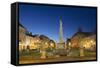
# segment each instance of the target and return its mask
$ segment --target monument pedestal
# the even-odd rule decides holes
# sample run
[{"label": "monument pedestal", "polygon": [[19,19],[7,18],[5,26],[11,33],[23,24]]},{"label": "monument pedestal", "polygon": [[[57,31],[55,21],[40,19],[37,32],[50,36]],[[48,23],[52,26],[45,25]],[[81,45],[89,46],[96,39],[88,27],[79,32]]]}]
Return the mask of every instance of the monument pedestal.
[{"label": "monument pedestal", "polygon": [[45,59],[46,57],[46,51],[41,51],[41,57],[39,58]]},{"label": "monument pedestal", "polygon": [[58,49],[65,49],[65,43],[64,42],[62,43],[58,43],[57,46]]}]

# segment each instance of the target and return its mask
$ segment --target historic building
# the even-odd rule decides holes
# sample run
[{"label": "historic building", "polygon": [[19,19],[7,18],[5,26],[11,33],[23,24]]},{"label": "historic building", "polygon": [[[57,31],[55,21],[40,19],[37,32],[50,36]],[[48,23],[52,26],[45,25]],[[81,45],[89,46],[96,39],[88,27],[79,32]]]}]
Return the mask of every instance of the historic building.
[{"label": "historic building", "polygon": [[33,35],[30,33],[26,33],[26,41],[27,49],[31,49],[29,50],[34,49],[38,49],[39,46],[41,42],[40,43],[40,39],[38,35]]},{"label": "historic building", "polygon": [[96,47],[96,33],[94,32],[84,32],[79,29],[78,32],[77,32],[72,36],[71,41],[71,47],[77,48],[81,46],[85,48],[86,49],[92,49]]},{"label": "historic building", "polygon": [[56,47],[55,42],[46,36],[44,35],[34,35],[31,33],[27,31],[27,30],[23,25],[19,24],[19,51],[29,49],[29,50],[40,49],[44,49],[51,48],[51,49]]},{"label": "historic building", "polygon": [[22,25],[19,23],[19,51],[25,49],[26,37],[26,28]]},{"label": "historic building", "polygon": [[82,40],[84,42],[82,43],[84,48],[87,49],[94,51],[96,51],[96,35],[94,34],[92,35],[87,37]]}]

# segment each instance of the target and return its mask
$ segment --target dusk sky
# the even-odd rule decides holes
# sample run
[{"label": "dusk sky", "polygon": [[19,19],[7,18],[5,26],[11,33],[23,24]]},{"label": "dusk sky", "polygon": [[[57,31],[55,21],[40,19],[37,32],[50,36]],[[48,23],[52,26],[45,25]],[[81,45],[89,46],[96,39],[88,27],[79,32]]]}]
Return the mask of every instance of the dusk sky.
[{"label": "dusk sky", "polygon": [[59,31],[60,19],[60,15],[62,18],[63,28],[64,40],[66,40],[68,38],[72,37],[72,36],[76,31],[77,33],[78,28],[81,27],[83,31],[87,32],[94,31],[96,28],[96,8],[90,8],[74,7],[59,7],[55,6],[57,7],[47,6],[33,5],[29,4],[20,4],[19,7],[19,21],[22,25],[26,27],[29,32],[32,32],[33,36],[35,34],[41,34],[45,35],[51,39],[53,39],[53,40],[58,42],[59,38]]}]

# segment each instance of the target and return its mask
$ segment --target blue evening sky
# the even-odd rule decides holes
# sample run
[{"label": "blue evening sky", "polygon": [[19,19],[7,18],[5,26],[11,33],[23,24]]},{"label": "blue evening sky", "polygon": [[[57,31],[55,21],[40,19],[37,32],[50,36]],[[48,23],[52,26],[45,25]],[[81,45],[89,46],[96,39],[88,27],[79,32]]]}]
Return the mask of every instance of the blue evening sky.
[{"label": "blue evening sky", "polygon": [[19,7],[19,21],[22,25],[26,27],[28,31],[32,32],[33,36],[35,34],[41,34],[45,35],[51,39],[55,40],[53,41],[58,41],[59,39],[59,31],[60,19],[60,15],[62,18],[63,28],[64,40],[66,40],[68,38],[72,37],[72,35],[76,32],[79,27],[81,27],[83,31],[89,32],[94,30],[96,27],[96,8],[90,8],[74,7],[59,7],[55,6],[57,7],[47,6],[34,5],[28,4],[20,4]]}]

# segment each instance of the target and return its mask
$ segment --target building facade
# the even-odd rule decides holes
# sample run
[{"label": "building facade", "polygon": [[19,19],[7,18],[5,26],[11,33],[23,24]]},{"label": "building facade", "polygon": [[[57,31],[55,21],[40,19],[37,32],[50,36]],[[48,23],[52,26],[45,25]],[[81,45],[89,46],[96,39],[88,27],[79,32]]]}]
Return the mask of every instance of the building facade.
[{"label": "building facade", "polygon": [[26,44],[25,45],[26,41],[26,29],[23,25],[19,24],[19,51],[20,51],[26,48],[25,46]]},{"label": "building facade", "polygon": [[27,30],[23,25],[19,24],[19,51],[25,50],[30,49],[28,50],[41,49],[46,49],[51,48],[51,49],[56,47],[56,46],[55,42],[47,37],[48,36],[42,35],[34,35],[31,33],[27,31]]},{"label": "building facade", "polygon": [[[92,49],[93,50],[94,49],[95,51],[96,45],[96,33],[92,32],[84,32],[80,31],[82,32],[79,31],[77,32],[72,36],[71,41],[71,47],[75,48],[79,48],[81,46],[85,48],[86,49]],[[80,44],[79,45],[79,43],[80,43]]]}]

